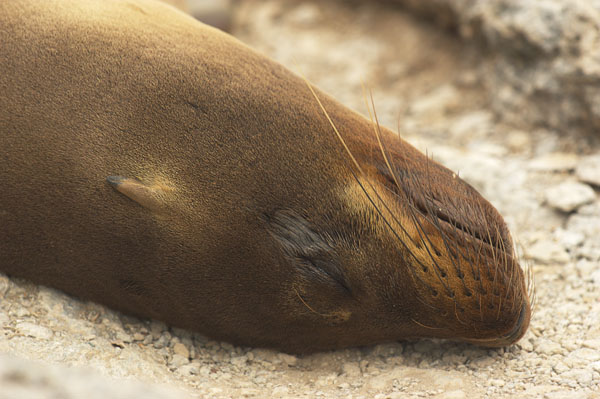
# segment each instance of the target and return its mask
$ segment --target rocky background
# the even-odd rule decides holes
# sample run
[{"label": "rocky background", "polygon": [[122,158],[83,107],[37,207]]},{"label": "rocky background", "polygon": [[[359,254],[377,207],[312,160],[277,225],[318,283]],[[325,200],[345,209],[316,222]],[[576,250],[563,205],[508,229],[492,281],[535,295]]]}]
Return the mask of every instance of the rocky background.
[{"label": "rocky background", "polygon": [[266,350],[235,347],[153,322],[126,317],[96,304],[79,301],[56,291],[0,276],[0,354],[0,398],[146,397],[151,398],[215,397],[346,398],[600,398],[600,131],[600,1],[594,0],[346,0],[268,0],[218,1],[199,0],[180,7],[229,31],[244,42],[304,75],[347,105],[366,115],[361,80],[372,90],[380,121],[422,150],[454,170],[484,194],[505,217],[535,275],[537,304],[529,332],[518,344],[506,349],[491,350],[443,341],[402,342],[299,357]]}]

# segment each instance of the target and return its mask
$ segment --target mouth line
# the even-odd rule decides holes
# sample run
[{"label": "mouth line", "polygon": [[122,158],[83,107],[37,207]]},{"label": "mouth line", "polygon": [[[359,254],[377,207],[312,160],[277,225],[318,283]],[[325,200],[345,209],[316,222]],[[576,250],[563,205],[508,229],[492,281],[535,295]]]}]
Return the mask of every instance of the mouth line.
[{"label": "mouth line", "polygon": [[504,339],[510,342],[516,342],[523,334],[523,325],[527,311],[527,305],[525,302],[522,307],[520,312],[519,317],[515,326],[509,333],[502,337]]},{"label": "mouth line", "polygon": [[[404,192],[412,206],[418,213],[432,224],[436,224],[430,217],[434,217],[446,227],[454,231],[458,230],[476,241],[488,246],[493,250],[498,250],[506,253],[506,246],[501,244],[505,241],[500,234],[485,234],[483,230],[479,228],[471,228],[466,224],[460,222],[453,218],[443,211],[444,207],[442,203],[434,198],[420,198],[410,192]],[[390,191],[398,196],[398,192],[385,187]],[[394,184],[393,181],[389,180]]]},{"label": "mouth line", "polygon": [[521,309],[518,320],[512,330],[498,338],[480,339],[474,339],[470,338],[464,340],[474,344],[483,345],[489,347],[502,347],[511,345],[515,343],[524,335],[525,329],[523,328],[525,319],[527,312],[528,307],[527,303],[524,303]]},{"label": "mouth line", "polygon": [[[443,208],[432,200],[431,210],[427,206],[417,199],[413,198],[415,207],[424,218],[428,219],[432,216],[436,218],[446,226],[452,230],[459,230],[469,237],[486,245],[487,245],[495,250],[506,252],[504,247],[500,245],[498,238],[490,234],[487,235],[482,233],[478,228],[471,228],[463,223],[462,223],[451,217],[441,209]],[[434,225],[436,224],[430,220]]]}]

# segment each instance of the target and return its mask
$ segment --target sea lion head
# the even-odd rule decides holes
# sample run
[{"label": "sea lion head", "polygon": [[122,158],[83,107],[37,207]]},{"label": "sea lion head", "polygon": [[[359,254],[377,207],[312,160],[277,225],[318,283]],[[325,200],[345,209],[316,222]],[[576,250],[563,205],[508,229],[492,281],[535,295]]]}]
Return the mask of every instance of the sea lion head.
[{"label": "sea lion head", "polygon": [[508,346],[520,339],[528,328],[531,314],[531,276],[521,269],[512,238],[504,220],[497,210],[471,186],[450,170],[438,164],[392,133],[374,123],[374,129],[343,137],[334,127],[349,157],[347,179],[338,189],[341,206],[330,203],[323,207],[320,218],[312,218],[289,211],[279,212],[272,221],[273,231],[288,257],[295,261],[301,271],[289,290],[290,302],[298,306],[291,314],[302,314],[311,320],[305,326],[305,336],[311,342],[302,347],[337,347],[410,338],[441,338],[462,341],[488,347]]}]

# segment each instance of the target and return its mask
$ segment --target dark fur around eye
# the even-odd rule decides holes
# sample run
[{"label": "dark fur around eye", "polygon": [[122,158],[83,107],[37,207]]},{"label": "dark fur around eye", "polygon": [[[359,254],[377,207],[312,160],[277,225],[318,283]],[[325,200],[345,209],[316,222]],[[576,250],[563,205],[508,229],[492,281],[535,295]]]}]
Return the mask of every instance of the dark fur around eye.
[{"label": "dark fur around eye", "polygon": [[349,293],[350,289],[345,278],[343,271],[337,260],[338,258],[334,248],[305,218],[290,210],[276,211],[272,216],[266,217],[269,225],[269,231],[278,243],[286,257],[292,261],[303,275],[312,280],[335,285]]}]

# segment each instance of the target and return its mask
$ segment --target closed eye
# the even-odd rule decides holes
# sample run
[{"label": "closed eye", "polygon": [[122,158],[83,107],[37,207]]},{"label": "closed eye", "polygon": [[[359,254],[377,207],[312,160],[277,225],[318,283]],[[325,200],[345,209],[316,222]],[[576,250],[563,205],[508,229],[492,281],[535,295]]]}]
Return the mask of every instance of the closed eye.
[{"label": "closed eye", "polygon": [[347,294],[351,294],[351,290],[341,266],[337,260],[338,256],[332,241],[319,232],[317,228],[304,217],[291,209],[277,211],[271,215],[263,215],[268,224],[268,231],[281,248],[283,253],[309,281],[320,282],[339,289]]},{"label": "closed eye", "polygon": [[351,296],[351,290],[344,276],[336,262],[331,259],[325,259],[302,256],[297,258],[301,271],[310,279],[315,280],[315,279],[328,284],[334,284]]}]

